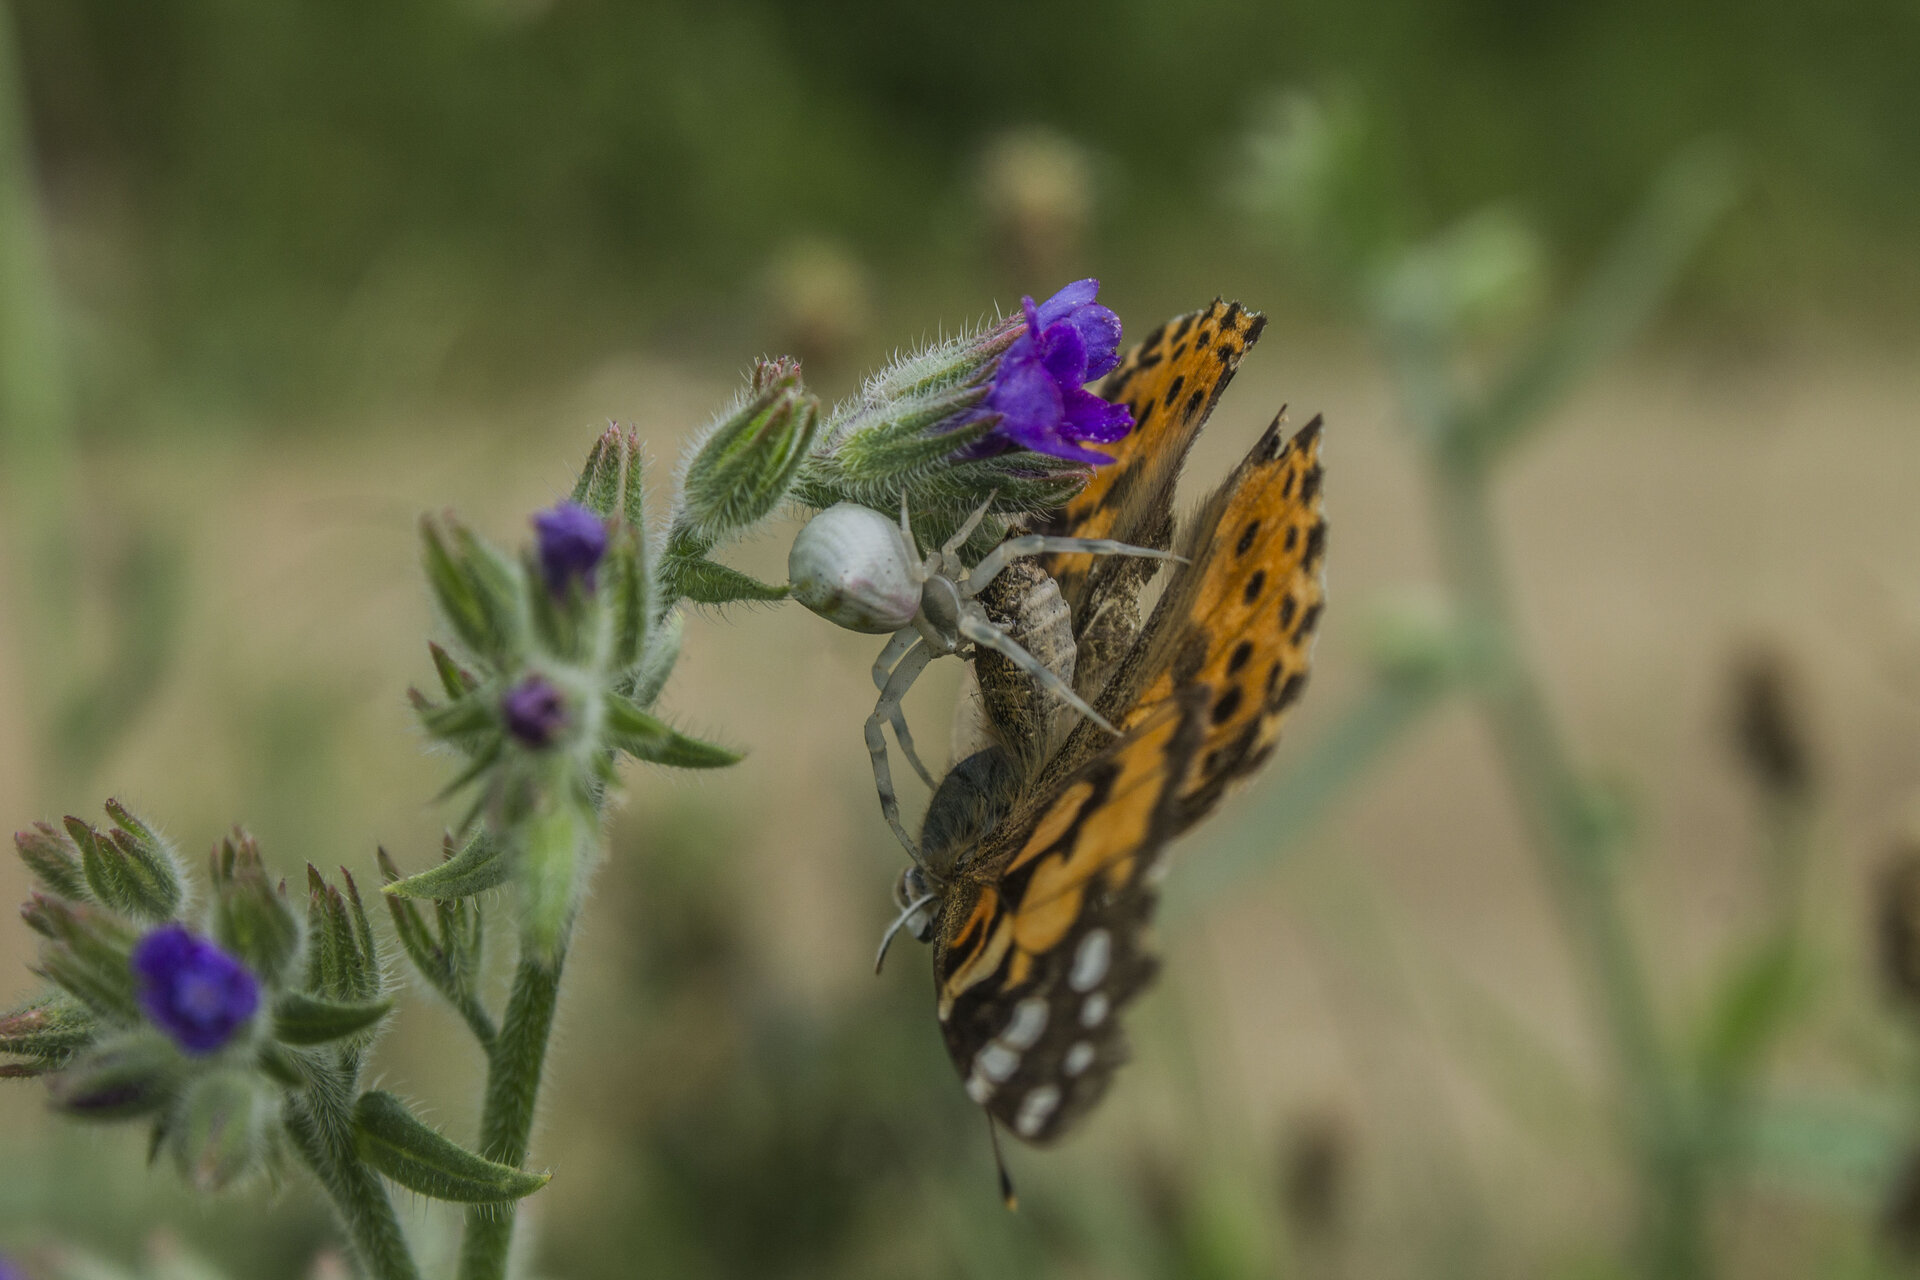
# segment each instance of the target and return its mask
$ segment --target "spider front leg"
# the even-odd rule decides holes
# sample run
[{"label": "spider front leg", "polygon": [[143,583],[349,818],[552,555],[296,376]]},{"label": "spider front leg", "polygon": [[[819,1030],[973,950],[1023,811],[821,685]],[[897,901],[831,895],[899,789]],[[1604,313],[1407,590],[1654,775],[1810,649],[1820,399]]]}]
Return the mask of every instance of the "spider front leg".
[{"label": "spider front leg", "polygon": [[883,726],[900,714],[901,701],[908,690],[936,654],[936,650],[922,639],[908,649],[889,676],[874,710],[865,723],[864,732],[872,763],[874,779],[884,818],[910,856],[918,863],[919,851],[900,820],[899,805],[892,780]]},{"label": "spider front leg", "polygon": [[943,557],[951,561],[978,527],[988,512],[998,492],[988,497],[979,507],[974,510],[941,549]]},{"label": "spider front leg", "polygon": [[[912,645],[917,637],[917,632],[910,627],[893,634],[872,668],[871,674],[876,689],[884,692],[891,672],[896,663]],[[930,789],[938,785],[918,755],[902,709],[896,704],[890,721],[899,745],[917,774]]]},{"label": "spider front leg", "polygon": [[1074,553],[1119,555],[1180,561],[1185,559],[1171,552],[1136,546],[1109,539],[1083,538],[1040,535],[1025,535],[1006,540],[999,544],[972,569],[960,589],[962,594],[969,597],[978,595],[1014,560],[1041,553]]},{"label": "spider front leg", "polygon": [[1119,730],[1098,713],[1063,680],[991,621],[977,605],[969,604],[960,613],[959,628],[961,635],[976,644],[992,649],[1006,657],[1022,671],[1035,678],[1041,687],[1063,700],[1081,715],[1112,734],[1118,734]]}]

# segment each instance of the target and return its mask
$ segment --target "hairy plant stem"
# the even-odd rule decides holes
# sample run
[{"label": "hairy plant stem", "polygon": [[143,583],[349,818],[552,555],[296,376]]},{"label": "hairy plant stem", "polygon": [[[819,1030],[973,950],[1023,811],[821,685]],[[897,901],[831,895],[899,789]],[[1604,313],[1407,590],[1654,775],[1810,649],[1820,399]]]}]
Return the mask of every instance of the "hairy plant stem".
[{"label": "hairy plant stem", "polygon": [[351,1130],[345,1117],[337,1117],[335,1123],[324,1123],[307,1112],[290,1108],[286,1125],[296,1150],[324,1187],[350,1239],[355,1254],[371,1280],[421,1280],[417,1268],[381,1178],[346,1145]]},{"label": "hairy plant stem", "polygon": [[1706,1176],[1688,1113],[1661,1044],[1656,1012],[1620,899],[1612,845],[1549,712],[1541,687],[1523,657],[1490,503],[1487,469],[1478,454],[1440,449],[1435,469],[1435,516],[1445,572],[1470,625],[1476,628],[1482,664],[1474,690],[1512,787],[1620,1079],[1627,1134],[1639,1172],[1639,1233],[1647,1275],[1660,1278],[1703,1277],[1710,1262],[1705,1238]]},{"label": "hairy plant stem", "polygon": [[[489,1069],[481,1127],[481,1153],[491,1160],[518,1168],[526,1159],[543,1067],[555,1013],[568,939],[563,936],[550,955],[536,955],[523,948],[504,1019],[489,1050]],[[458,1275],[461,1280],[506,1280],[517,1207],[509,1203],[477,1206],[468,1211]]]}]

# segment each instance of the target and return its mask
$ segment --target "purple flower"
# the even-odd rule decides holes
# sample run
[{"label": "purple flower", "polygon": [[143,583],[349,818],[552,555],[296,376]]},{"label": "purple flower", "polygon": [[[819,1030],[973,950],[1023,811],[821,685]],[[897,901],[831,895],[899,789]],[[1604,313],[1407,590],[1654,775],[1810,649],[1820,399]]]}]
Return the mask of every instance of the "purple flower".
[{"label": "purple flower", "polygon": [[26,1274],[4,1257],[0,1257],[0,1280],[27,1280]]},{"label": "purple flower", "polygon": [[540,564],[549,589],[557,595],[564,593],[573,581],[579,581],[586,591],[593,592],[595,569],[605,554],[608,538],[606,525],[603,519],[585,508],[570,502],[564,502],[534,516]]},{"label": "purple flower", "polygon": [[1040,305],[1024,297],[1025,329],[1001,357],[983,409],[1001,415],[990,439],[1064,459],[1098,465],[1113,461],[1107,454],[1079,447],[1080,442],[1111,443],[1122,439],[1134,426],[1129,410],[1084,390],[1084,384],[1107,373],[1118,363],[1119,319],[1112,310],[1095,302],[1100,282],[1090,278],[1066,286]]},{"label": "purple flower", "polygon": [[238,960],[207,939],[196,936],[180,924],[170,924],[150,932],[135,945],[129,960],[138,983],[140,1004],[148,1019],[190,1055],[208,1054],[222,1047],[255,1015],[261,997],[256,979]]},{"label": "purple flower", "polygon": [[551,682],[539,675],[530,675],[507,691],[502,700],[502,712],[508,732],[525,745],[537,749],[548,747],[568,724],[570,717],[563,695]]}]

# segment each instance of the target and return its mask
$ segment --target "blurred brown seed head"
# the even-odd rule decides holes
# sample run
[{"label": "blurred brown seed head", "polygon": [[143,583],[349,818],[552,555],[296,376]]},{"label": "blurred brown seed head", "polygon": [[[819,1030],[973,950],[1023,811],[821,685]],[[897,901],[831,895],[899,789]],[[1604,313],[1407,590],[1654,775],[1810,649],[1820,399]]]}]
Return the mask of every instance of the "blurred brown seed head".
[{"label": "blurred brown seed head", "polygon": [[1906,1008],[1920,1014],[1920,840],[1909,840],[1898,849],[1879,876],[1876,902],[1878,957],[1881,979],[1889,997]]},{"label": "blurred brown seed head", "polygon": [[843,362],[868,331],[872,321],[871,287],[865,266],[844,246],[830,240],[806,238],[789,243],[775,258],[768,273],[767,291],[777,344],[794,353],[793,361],[830,369]]},{"label": "blurred brown seed head", "polygon": [[1085,149],[1068,137],[1047,128],[1029,127],[1004,132],[987,145],[980,160],[978,195],[996,263],[1009,277],[1038,292],[1037,285],[1069,277],[1092,216],[1094,193],[1093,167]]},{"label": "blurred brown seed head", "polygon": [[1737,661],[1733,675],[1732,736],[1737,757],[1763,793],[1785,799],[1804,797],[1813,785],[1814,768],[1800,696],[1792,668],[1778,652],[1755,648]]},{"label": "blurred brown seed head", "polygon": [[1280,1154],[1280,1184],[1283,1214],[1294,1237],[1303,1241],[1326,1240],[1338,1234],[1345,1220],[1354,1151],[1350,1127],[1335,1113],[1320,1111],[1297,1116],[1288,1126],[1282,1138]]}]

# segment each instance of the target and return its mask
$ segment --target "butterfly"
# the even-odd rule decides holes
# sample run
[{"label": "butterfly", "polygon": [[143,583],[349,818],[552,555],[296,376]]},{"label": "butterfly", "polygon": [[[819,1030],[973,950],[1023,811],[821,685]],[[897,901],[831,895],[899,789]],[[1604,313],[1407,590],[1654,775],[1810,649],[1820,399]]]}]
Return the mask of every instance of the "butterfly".
[{"label": "butterfly", "polygon": [[939,782],[922,827],[921,860],[896,885],[902,923],[932,945],[937,1018],[967,1096],[1018,1138],[1042,1146],[1065,1135],[1100,1101],[1127,1052],[1119,1015],[1153,981],[1158,965],[1147,938],[1168,842],[1211,813],[1227,790],[1271,756],[1283,718],[1302,693],[1324,598],[1325,524],[1322,513],[1321,419],[1285,438],[1284,410],[1190,520],[1176,528],[1172,493],[1192,443],[1265,323],[1259,314],[1219,300],[1168,322],[1135,347],[1099,386],[1101,396],[1128,405],[1136,425],[1114,457],[1043,531],[1173,549],[1183,557],[1145,618],[1142,597],[1157,562],[1063,554],[1038,558],[981,597],[991,613],[1059,671],[1121,731],[1115,738],[1088,721],[1007,711],[1037,704],[1029,679],[985,653],[975,659],[972,749]]}]

